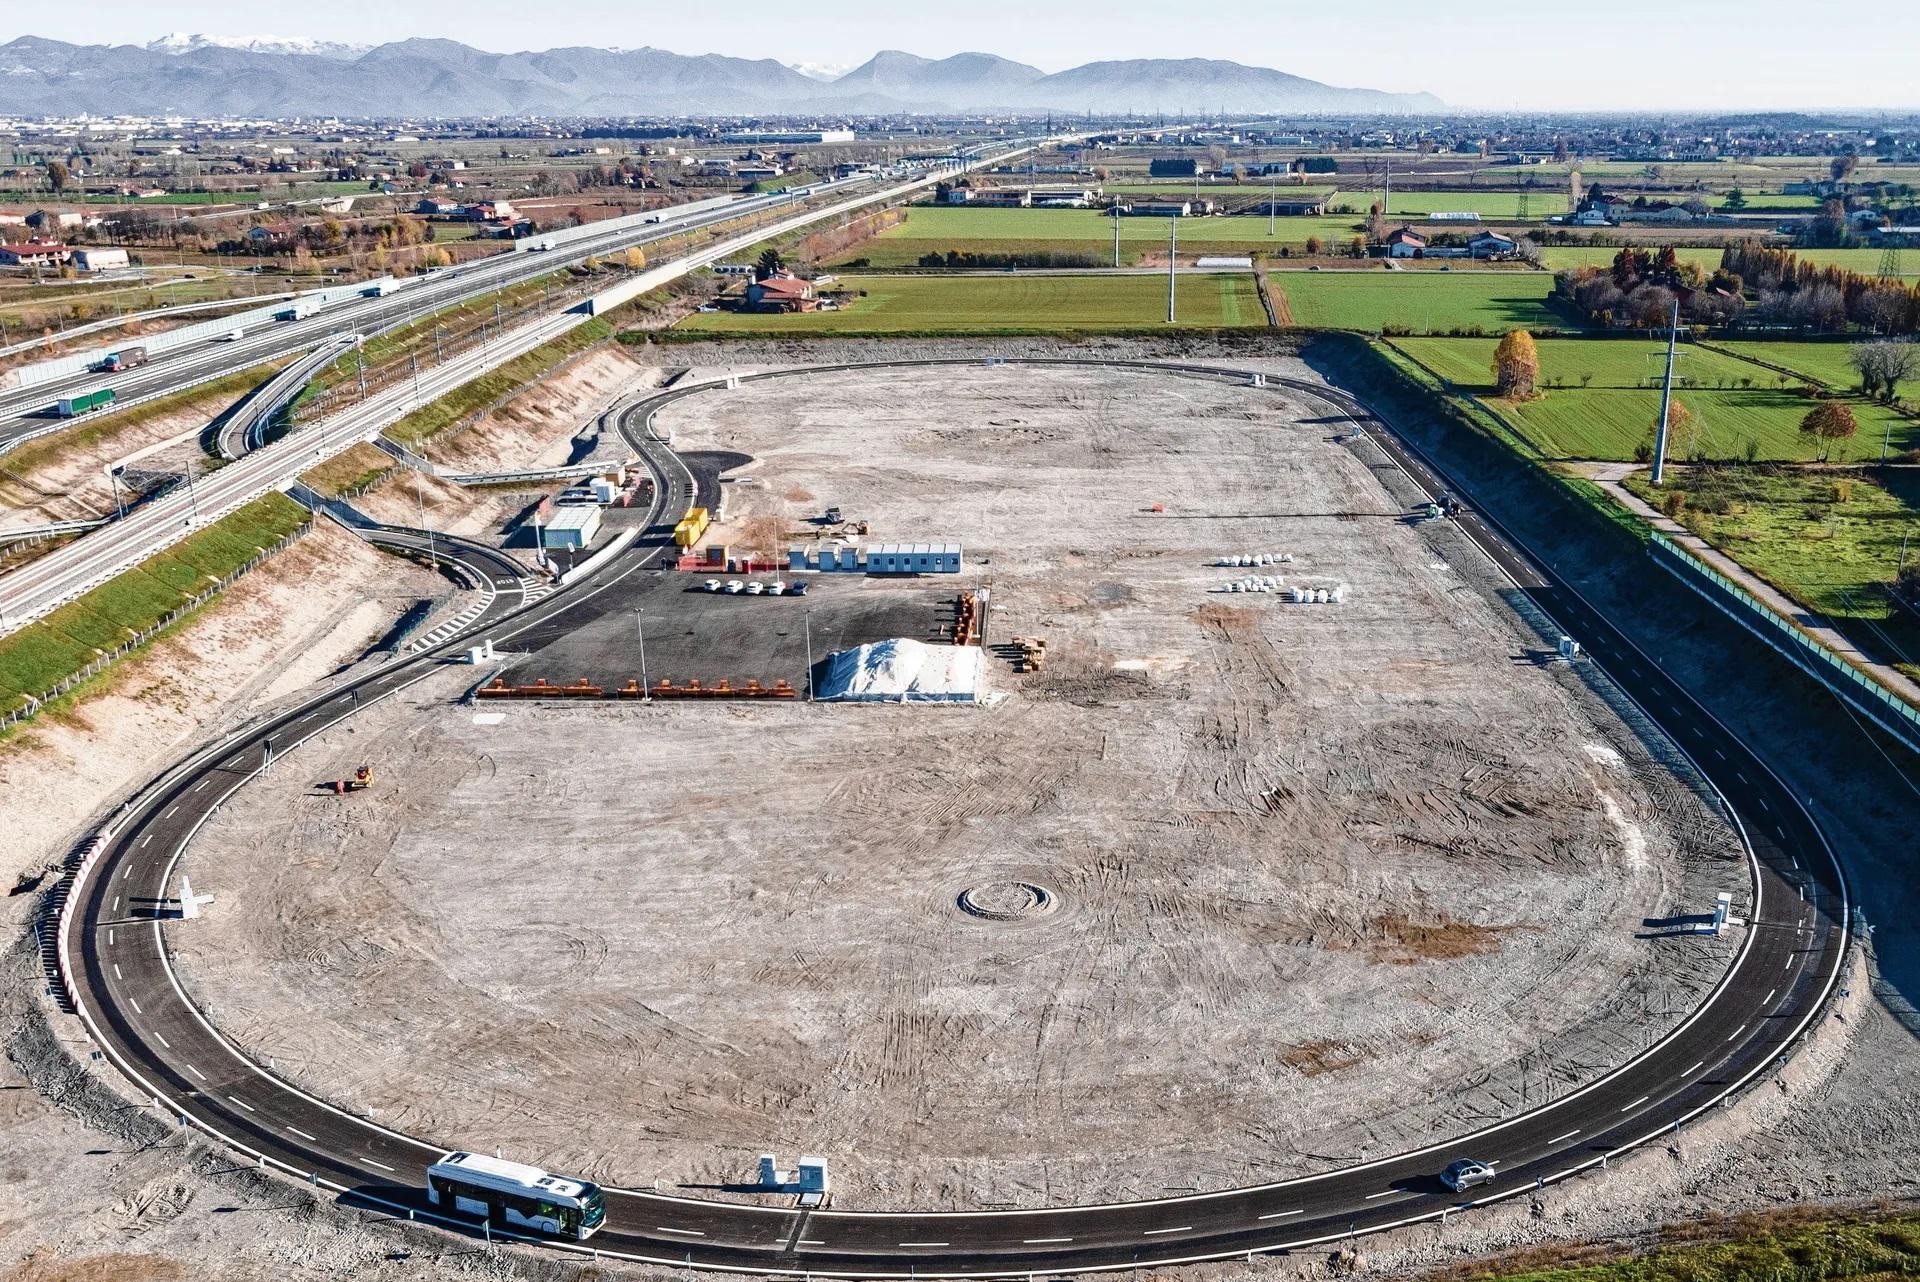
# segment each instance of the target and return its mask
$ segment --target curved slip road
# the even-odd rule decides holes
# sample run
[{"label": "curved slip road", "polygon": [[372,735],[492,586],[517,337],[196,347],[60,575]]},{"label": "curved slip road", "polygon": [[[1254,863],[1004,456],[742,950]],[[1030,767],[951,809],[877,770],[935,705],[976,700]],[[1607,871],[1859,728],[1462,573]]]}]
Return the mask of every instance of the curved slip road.
[{"label": "curved slip road", "polygon": [[[1846,957],[1848,900],[1839,865],[1806,812],[1770,770],[1553,573],[1530,559],[1491,519],[1469,513],[1460,527],[1536,604],[1585,645],[1611,678],[1680,743],[1740,816],[1751,844],[1750,885],[1735,890],[1738,954],[1718,986],[1674,1032],[1616,1071],[1550,1103],[1457,1140],[1304,1179],[1169,1199],[1020,1211],[867,1213],[716,1202],[610,1188],[607,1227],[582,1249],[657,1262],[767,1273],[886,1277],[1005,1276],[1174,1263],[1301,1247],[1444,1215],[1589,1170],[1726,1100],[1785,1059],[1820,1012]],[[315,698],[192,759],[148,788],[95,847],[63,910],[58,946],[69,992],[106,1054],[164,1109],[264,1162],[395,1213],[432,1219],[420,1194],[424,1168],[448,1146],[414,1139],[334,1108],[245,1059],[187,1000],[168,963],[160,921],[181,852],[213,808],[258,770],[265,736],[282,756],[304,738],[435,671],[433,652]],[[666,516],[691,504],[693,477],[646,430],[660,405],[720,383],[666,391],[633,404],[621,424],[657,478],[650,539],[591,579],[530,606],[482,618],[496,641],[596,611],[595,595],[659,555]],[[1398,439],[1356,399],[1319,384],[1268,376],[1268,382],[1325,402],[1427,491],[1472,495]],[[1435,1173],[1460,1155],[1497,1163],[1499,1178],[1470,1199],[1444,1193]],[[1012,364],[1105,365],[1246,382],[1245,372],[1194,364],[1034,359]],[[900,361],[817,367],[745,377],[789,377],[852,369],[977,361]]]}]

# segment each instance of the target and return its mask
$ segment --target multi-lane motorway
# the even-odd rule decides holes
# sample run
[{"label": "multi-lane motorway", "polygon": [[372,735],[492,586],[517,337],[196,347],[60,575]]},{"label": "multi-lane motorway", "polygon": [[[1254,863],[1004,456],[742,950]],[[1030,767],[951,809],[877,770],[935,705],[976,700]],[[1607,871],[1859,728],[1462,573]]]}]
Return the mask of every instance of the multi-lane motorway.
[{"label": "multi-lane motorway", "polygon": [[[1005,1275],[1150,1265],[1297,1248],[1444,1215],[1587,1172],[1722,1103],[1781,1063],[1822,1012],[1846,956],[1847,897],[1839,866],[1807,812],[1764,764],[1607,620],[1489,517],[1470,510],[1457,526],[1542,611],[1584,644],[1596,665],[1691,757],[1740,817],[1752,851],[1744,876],[1729,866],[1739,916],[1733,964],[1710,996],[1664,1039],[1601,1079],[1466,1137],[1311,1177],[1185,1197],[1020,1211],[880,1213],[712,1202],[638,1190],[608,1190],[608,1223],[589,1248],[659,1262],[772,1273],[860,1276]],[[268,739],[279,762],[304,739],[437,670],[433,653],[324,693],[185,762],[144,791],[105,834],[65,903],[58,937],[68,989],[106,1055],[164,1110],[299,1178],[424,1219],[423,1170],[448,1144],[485,1142],[484,1135],[414,1139],[343,1111],[250,1061],[189,1003],[169,965],[162,924],[182,853],[207,815],[262,767]],[[651,535],[593,577],[516,611],[505,593],[475,627],[498,640],[592,618],[606,589],[659,557],[667,523],[692,502],[692,476],[643,428],[661,402],[703,390],[697,386],[659,394],[627,407],[621,424],[657,477]],[[1352,397],[1317,383],[1268,378],[1328,405],[1427,493],[1472,497],[1472,487],[1442,473]],[[1496,1163],[1497,1182],[1466,1197],[1445,1193],[1436,1174],[1461,1155]],[[1245,382],[1244,372],[1201,365],[1106,361],[1107,365]],[[820,372],[796,369],[757,377],[796,377]]]}]

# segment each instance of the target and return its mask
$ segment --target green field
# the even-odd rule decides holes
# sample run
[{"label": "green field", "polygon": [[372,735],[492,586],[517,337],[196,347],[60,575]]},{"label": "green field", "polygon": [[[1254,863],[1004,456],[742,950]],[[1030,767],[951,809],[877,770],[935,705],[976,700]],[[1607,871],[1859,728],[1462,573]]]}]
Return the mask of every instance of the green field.
[{"label": "green field", "polygon": [[16,710],[82,669],[101,654],[144,631],[309,519],[306,510],[277,492],[257,499],[39,620],[0,640],[0,710]]},{"label": "green field", "polygon": [[[1680,521],[1798,602],[1859,630],[1862,643],[1904,662],[1910,671],[1920,656],[1920,617],[1890,601],[1879,587],[1894,578],[1904,538],[1909,539],[1908,560],[1920,559],[1920,478],[1891,470],[1877,476],[1762,468],[1679,469],[1669,472],[1667,488],[1687,495]],[[1629,488],[1656,505],[1663,498],[1638,476],[1628,479]]]},{"label": "green field", "polygon": [[[1845,248],[1841,249],[1798,249],[1792,250],[1800,260],[1821,267],[1832,266],[1870,276],[1877,275],[1883,256],[1883,251],[1877,248]],[[1906,250],[1901,255],[1901,276],[1906,277],[1920,275],[1920,250]]]},{"label": "green field", "polygon": [[[872,243],[905,241],[920,244],[916,254],[962,242],[1015,241],[1111,247],[1114,222],[1119,222],[1123,246],[1157,248],[1167,243],[1170,219],[1151,217],[1113,217],[1099,210],[941,207],[913,207],[903,222],[881,233]],[[1300,244],[1310,235],[1342,244],[1357,232],[1357,216],[1277,218],[1276,236],[1268,237],[1268,218],[1252,214],[1179,219],[1179,244],[1206,247],[1225,243]]]},{"label": "green field", "polygon": [[[1165,329],[1166,283],[1161,276],[1008,275],[970,276],[867,276],[842,278],[844,287],[864,293],[842,310],[788,315],[763,315],[726,312],[695,314],[676,327],[679,331],[760,334],[996,333],[1001,334]],[[1240,274],[1182,275],[1177,286],[1178,319],[1181,326],[1220,328],[1265,326],[1266,321],[1252,277]]]},{"label": "green field", "polygon": [[[1622,246],[1547,246],[1540,250],[1543,265],[1554,272],[1584,266],[1610,267]],[[1722,259],[1722,250],[1717,248],[1676,247],[1676,256],[1683,262],[1695,262],[1710,271],[1719,267]],[[1634,247],[1657,251],[1658,246],[1642,245]]]},{"label": "green field", "polygon": [[[1529,402],[1490,401],[1547,457],[1628,461],[1645,441],[1659,413],[1658,384],[1641,386],[1660,370],[1656,343],[1599,339],[1539,340],[1543,395]],[[1744,459],[1750,442],[1761,460],[1809,461],[1819,452],[1797,429],[1811,404],[1793,385],[1784,390],[1770,370],[1715,352],[1693,348],[1679,365],[1692,381],[1677,397],[1694,417],[1692,425],[1672,446],[1672,456],[1683,458],[1698,450],[1713,459]],[[1494,387],[1490,366],[1495,341],[1490,339],[1417,339],[1395,339],[1395,345],[1435,373],[1477,396],[1490,397]],[[1894,453],[1920,446],[1920,424],[1888,408],[1856,400],[1850,402],[1860,424],[1859,436],[1838,444],[1831,454],[1835,461],[1878,459],[1884,441]],[[1593,376],[1583,388],[1579,377]]]},{"label": "green field", "polygon": [[1370,271],[1276,272],[1269,275],[1270,286],[1283,292],[1294,326],[1314,328],[1340,328],[1373,331],[1385,326],[1404,326],[1419,334],[1476,328],[1495,335],[1516,327],[1549,328],[1570,324],[1547,309],[1544,302],[1553,285],[1550,274],[1534,272],[1392,272],[1378,269]]},{"label": "green field", "polygon": [[[1847,361],[1852,344],[1841,342],[1811,342],[1734,340],[1715,345],[1756,360],[1779,366],[1838,390],[1858,387],[1858,374]],[[1912,394],[1914,387],[1903,385],[1902,394]]]}]

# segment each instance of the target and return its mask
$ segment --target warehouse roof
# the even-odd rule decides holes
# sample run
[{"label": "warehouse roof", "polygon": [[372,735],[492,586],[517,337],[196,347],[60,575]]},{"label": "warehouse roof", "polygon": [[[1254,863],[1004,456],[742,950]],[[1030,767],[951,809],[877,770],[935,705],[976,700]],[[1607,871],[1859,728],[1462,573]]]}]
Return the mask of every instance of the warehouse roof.
[{"label": "warehouse roof", "polygon": [[583,528],[599,518],[600,510],[599,506],[582,504],[556,508],[551,517],[544,523],[544,528],[550,530],[575,530]]}]

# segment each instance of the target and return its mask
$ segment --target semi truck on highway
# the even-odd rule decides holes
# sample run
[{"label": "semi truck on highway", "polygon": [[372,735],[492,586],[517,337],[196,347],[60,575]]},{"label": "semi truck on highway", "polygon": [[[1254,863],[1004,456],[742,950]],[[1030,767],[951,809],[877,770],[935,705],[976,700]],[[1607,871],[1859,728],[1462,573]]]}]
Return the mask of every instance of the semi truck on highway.
[{"label": "semi truck on highway", "polygon": [[298,321],[306,319],[317,313],[322,305],[318,300],[308,299],[298,299],[277,314],[277,318],[284,321]]},{"label": "semi truck on highway", "polygon": [[139,367],[148,363],[149,357],[146,347],[136,346],[109,352],[96,368],[103,372],[118,372]]},{"label": "semi truck on highway", "polygon": [[107,408],[115,401],[115,392],[111,389],[99,389],[94,391],[61,398],[54,406],[56,414],[63,418],[72,418]]}]

